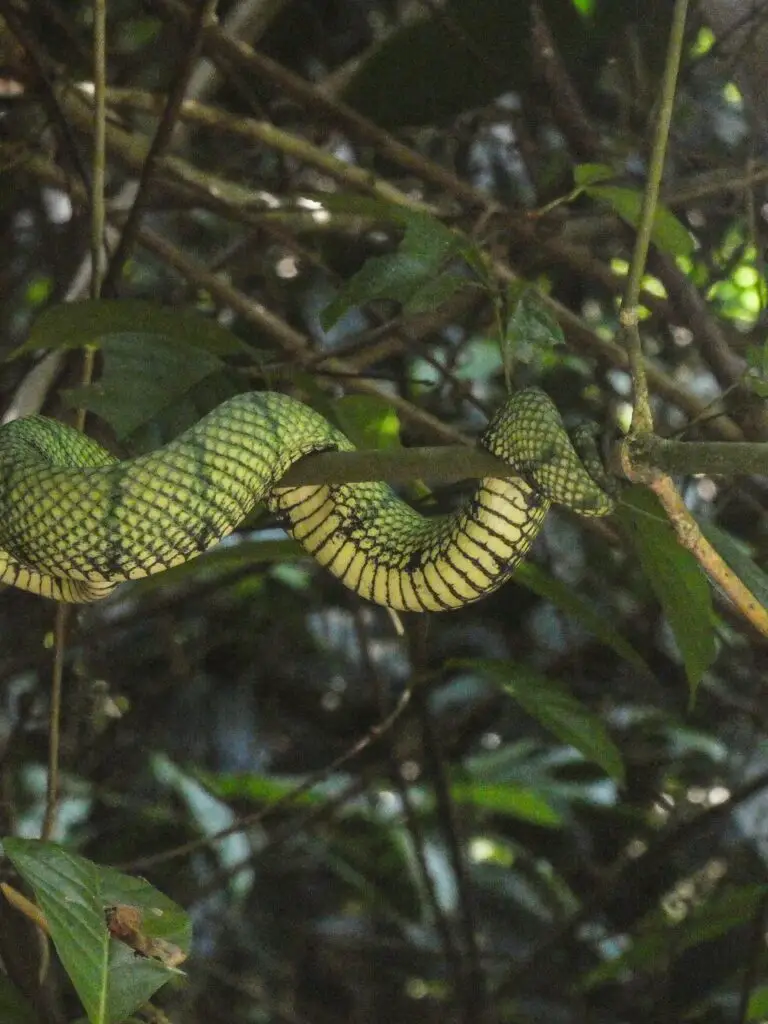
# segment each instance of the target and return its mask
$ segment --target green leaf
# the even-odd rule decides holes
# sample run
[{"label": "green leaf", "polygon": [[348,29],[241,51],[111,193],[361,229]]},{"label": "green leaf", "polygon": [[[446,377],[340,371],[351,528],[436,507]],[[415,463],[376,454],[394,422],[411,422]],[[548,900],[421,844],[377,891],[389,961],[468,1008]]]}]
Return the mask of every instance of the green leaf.
[{"label": "green leaf", "polygon": [[447,270],[439,274],[418,287],[411,295],[404,305],[403,312],[412,315],[435,310],[451,297],[469,287],[476,288],[481,287],[479,283],[456,270]]},{"label": "green leaf", "polygon": [[510,782],[496,783],[481,782],[476,784],[466,783],[454,783],[450,788],[452,798],[458,803],[470,804],[494,813],[506,814],[545,827],[557,827],[563,824],[562,817],[544,798],[529,787]]},{"label": "green leaf", "polygon": [[319,786],[309,791],[296,793],[297,786],[301,784],[302,779],[283,779],[250,773],[229,774],[208,772],[203,770],[196,770],[196,776],[215,795],[226,800],[245,800],[258,804],[272,804],[286,797],[290,797],[292,806],[313,806],[327,802],[327,797],[321,791]]},{"label": "green leaf", "polygon": [[[405,306],[424,288],[434,281],[444,263],[459,254],[464,242],[463,237],[445,226],[437,219],[426,214],[401,210],[396,212],[389,210],[390,218],[405,226],[405,233],[396,253],[370,258],[346,284],[322,313],[321,321],[324,328],[328,329],[351,308],[376,299],[391,299]],[[473,283],[469,277],[464,282],[469,285]]]},{"label": "green leaf", "polygon": [[577,749],[585,759],[599,765],[608,775],[619,783],[623,782],[624,770],[621,754],[598,717],[551,680],[526,666],[507,661],[485,660],[467,660],[456,663],[463,667],[475,670],[500,687],[517,701],[525,711],[565,744]]},{"label": "green leaf", "polygon": [[385,401],[375,396],[357,395],[349,395],[341,398],[335,402],[333,408],[339,427],[359,449],[392,449],[401,447],[399,418],[394,408]]},{"label": "green leaf", "polygon": [[39,1019],[36,1012],[26,998],[22,995],[5,975],[0,975],[0,1020],[5,1024],[39,1024]]},{"label": "green leaf", "polygon": [[576,186],[583,188],[596,183],[614,178],[617,174],[611,166],[597,163],[586,163],[574,166],[574,181]]},{"label": "green leaf", "polygon": [[631,539],[643,570],[660,602],[673,633],[685,666],[692,701],[703,675],[716,656],[716,645],[711,595],[707,579],[693,555],[681,546],[659,502],[649,489],[636,485],[624,492],[618,513]]},{"label": "green leaf", "polygon": [[90,345],[100,348],[105,340],[115,335],[162,335],[168,345],[174,344],[184,351],[195,348],[220,356],[251,351],[242,341],[215,321],[189,310],[159,306],[143,300],[118,300],[98,299],[64,304],[49,308],[37,318],[26,341],[12,353],[11,358],[40,350],[66,350]]},{"label": "green leaf", "polygon": [[97,865],[52,843],[16,838],[3,839],[3,850],[24,879],[31,885],[38,903],[48,922],[54,946],[83,1004],[91,1024],[115,1024],[125,1019],[140,1005],[148,1000],[161,985],[180,973],[151,958],[138,957],[124,944],[111,939],[106,924],[105,909],[116,904],[129,904],[146,912],[142,925],[148,935],[172,942],[186,952],[190,939],[189,919],[178,906],[146,882]]},{"label": "green leaf", "polygon": [[625,953],[605,963],[587,975],[581,986],[583,990],[588,990],[622,975],[628,969],[638,969],[650,974],[669,971],[669,957],[681,955],[685,950],[709,941],[752,919],[765,899],[768,888],[762,884],[761,885],[728,886],[701,905],[692,910],[684,920],[677,924],[670,922],[663,909],[652,916],[651,920]]},{"label": "green leaf", "polygon": [[539,350],[552,348],[565,342],[563,332],[558,322],[544,303],[539,292],[525,282],[517,282],[510,286],[507,295],[508,314],[504,333],[502,351],[503,361],[509,376],[517,353],[521,347],[529,346]]},{"label": "green leaf", "polygon": [[572,588],[546,573],[536,565],[524,561],[516,568],[514,576],[515,581],[551,603],[560,610],[574,619],[582,626],[612,649],[621,657],[647,676],[653,677],[653,674],[643,658],[611,623],[604,610],[599,609],[575,592]]},{"label": "green leaf", "polygon": [[102,377],[97,383],[67,390],[63,393],[66,403],[75,409],[81,407],[97,414],[113,428],[118,439],[123,440],[152,419],[206,378],[223,371],[225,366],[216,356],[202,348],[183,347],[161,335],[124,333],[113,334],[102,342],[104,363]]},{"label": "green leaf", "polygon": [[[652,240],[659,249],[673,256],[691,256],[694,251],[694,242],[690,233],[680,221],[664,205],[658,205],[655,211]],[[608,204],[626,223],[635,228],[639,226],[643,198],[642,191],[619,186],[596,185],[586,187],[585,191],[592,197]]]}]

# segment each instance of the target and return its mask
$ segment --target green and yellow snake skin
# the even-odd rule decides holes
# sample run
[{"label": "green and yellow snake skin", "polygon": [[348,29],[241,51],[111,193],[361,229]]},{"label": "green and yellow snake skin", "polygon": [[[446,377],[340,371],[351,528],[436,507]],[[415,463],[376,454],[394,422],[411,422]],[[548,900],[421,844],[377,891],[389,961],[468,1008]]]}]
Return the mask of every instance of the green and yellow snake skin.
[{"label": "green and yellow snake skin", "polygon": [[460,608],[501,587],[530,547],[553,501],[589,516],[606,515],[614,504],[576,451],[550,398],[535,388],[511,396],[490,422],[480,444],[510,465],[516,477],[482,479],[464,506],[452,515],[428,519],[410,508],[384,482],[282,487],[278,483],[292,464],[313,452],[354,449],[350,441],[314,410],[278,392],[244,393],[225,402],[176,439],[153,453],[121,462],[81,433],[43,416],[20,419],[0,428],[0,580],[43,596],[69,602],[85,602],[104,597],[120,583],[157,573],[197,556],[235,530],[259,501],[265,504],[314,558],[363,598],[400,611],[438,611]]}]

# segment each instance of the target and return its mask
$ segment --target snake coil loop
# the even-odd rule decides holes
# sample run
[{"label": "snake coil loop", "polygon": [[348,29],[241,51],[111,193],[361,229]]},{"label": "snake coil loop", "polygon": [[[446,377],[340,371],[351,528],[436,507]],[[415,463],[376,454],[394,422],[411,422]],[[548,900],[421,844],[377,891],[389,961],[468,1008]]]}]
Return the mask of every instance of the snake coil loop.
[{"label": "snake coil loop", "polygon": [[425,518],[407,505],[384,482],[280,487],[279,482],[291,465],[311,452],[354,449],[350,441],[314,410],[280,393],[244,393],[219,406],[178,438],[153,453],[121,461],[77,431],[44,417],[29,417],[0,427],[0,580],[47,597],[80,603],[104,597],[121,582],[154,574],[195,557],[235,530],[259,501],[283,518],[287,529],[318,561],[361,597],[400,611],[436,611],[459,608],[491,593],[507,580],[537,535],[553,501],[587,516],[607,515],[614,507],[597,459],[584,454],[583,439],[574,446],[552,401],[533,387],[515,394],[496,412],[480,443],[509,465],[515,477],[482,479],[463,507],[449,517]]}]

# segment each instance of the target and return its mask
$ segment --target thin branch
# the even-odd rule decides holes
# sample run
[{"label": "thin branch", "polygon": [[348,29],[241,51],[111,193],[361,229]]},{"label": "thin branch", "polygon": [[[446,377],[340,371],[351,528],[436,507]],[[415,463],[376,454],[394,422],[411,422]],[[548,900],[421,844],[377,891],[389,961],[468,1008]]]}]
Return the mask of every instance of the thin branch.
[{"label": "thin branch", "polygon": [[673,441],[651,435],[641,435],[630,440],[632,462],[635,467],[643,466],[656,469],[670,474],[704,474],[718,476],[732,477],[742,474],[768,475],[768,442],[695,442]]},{"label": "thin branch", "polygon": [[590,122],[572,79],[561,56],[540,0],[536,0],[531,6],[531,32],[534,69],[547,86],[551,100],[554,119],[574,152],[582,159],[593,157],[602,148],[599,134]]},{"label": "thin branch", "polygon": [[[90,292],[92,299],[100,296],[104,270],[105,252],[104,248],[105,206],[104,198],[106,171],[106,98],[106,0],[93,0],[93,38],[94,110],[91,196],[91,269]],[[41,835],[43,839],[50,840],[55,830],[59,786],[61,713],[63,686],[63,672],[71,607],[60,602],[56,608],[54,626],[54,659],[52,672],[49,723],[48,773],[44,821]],[[81,381],[84,386],[91,382],[94,370],[95,350],[94,346],[85,346]],[[87,412],[82,408],[77,411],[75,424],[83,431]]]},{"label": "thin branch", "polygon": [[658,471],[638,466],[632,462],[632,442],[624,442],[621,451],[622,465],[627,479],[646,485],[656,494],[666,511],[680,543],[691,552],[713,581],[718,584],[748,621],[764,636],[768,636],[768,611],[736,575],[704,536],[669,476]]},{"label": "thin branch", "polygon": [[[139,241],[187,279],[207,290],[218,301],[234,310],[248,322],[262,329],[301,365],[308,363],[314,354],[306,337],[260,303],[247,297],[218,275],[212,273],[202,264],[183,253],[160,235],[147,229],[141,229]],[[363,393],[375,395],[389,403],[403,419],[434,436],[450,443],[467,443],[468,438],[418,406],[394,394],[385,393],[371,380],[357,375],[352,367],[340,359],[331,358],[325,363],[328,375],[353,373],[348,379],[348,387]]]},{"label": "thin branch", "polygon": [[[424,826],[412,798],[410,788],[404,777],[401,762],[397,753],[397,737],[391,729],[384,748],[392,782],[400,799],[407,828],[411,838],[414,855],[419,869],[426,898],[436,929],[441,941],[447,970],[459,978],[462,972],[462,959],[451,926],[448,913],[441,903],[433,870],[430,866],[427,855],[427,840]],[[369,630],[358,606],[355,612],[355,623],[365,675],[375,683],[379,707],[379,717],[383,718],[387,714],[388,689],[371,654]]]},{"label": "thin branch", "polygon": [[94,82],[92,177],[91,194],[91,251],[92,259],[90,297],[95,299],[100,296],[105,264],[103,237],[105,218],[104,202],[106,169],[105,160],[106,148],[106,0],[93,0],[93,60]]},{"label": "thin branch", "polygon": [[[462,1020],[467,1024],[481,1024],[487,1013],[487,983],[482,967],[477,939],[476,917],[470,877],[465,858],[466,845],[461,834],[451,793],[440,740],[437,734],[426,694],[419,686],[414,688],[413,703],[420,727],[424,760],[423,771],[434,792],[437,818],[446,845],[458,896],[458,923],[467,963],[460,977],[453,980],[462,1002]],[[426,645],[428,619],[421,619],[413,622],[409,635],[412,670],[417,680],[424,674],[428,663]]]},{"label": "thin branch", "polygon": [[[401,483],[421,478],[436,483],[450,483],[467,479],[490,477],[508,478],[520,475],[505,463],[481,448],[466,446],[447,445],[442,446],[318,453],[307,457],[292,467],[280,481],[284,486],[382,480]],[[647,435],[629,442],[631,452],[629,469],[620,461],[616,469],[632,480],[638,480],[641,473],[656,470],[681,474],[703,474],[730,477],[742,474],[768,474],[768,443],[675,442]]]},{"label": "thin branch", "polygon": [[642,280],[645,270],[663,172],[666,149],[674,107],[677,79],[683,46],[688,0],[675,0],[657,120],[637,235],[619,318],[624,328],[633,382],[634,402],[632,429],[634,433],[650,433],[653,429],[648,383],[638,325],[638,306]]},{"label": "thin branch", "polygon": [[66,639],[70,605],[57,604],[54,622],[54,657],[52,673],[49,714],[48,767],[45,810],[41,836],[42,840],[50,840],[55,832],[59,787],[60,757],[61,714],[63,683],[63,674],[66,646]]},{"label": "thin branch", "polygon": [[713,581],[721,587],[748,621],[762,634],[768,637],[768,610],[731,569],[705,537],[669,477],[663,474],[656,474],[650,486],[661,502],[668,514],[671,523],[681,544],[693,554]]},{"label": "thin branch", "polygon": [[[409,195],[367,169],[350,164],[293,133],[282,130],[269,122],[236,117],[215,108],[188,101],[180,104],[179,109],[185,118],[218,130],[224,130],[264,144],[286,155],[297,159],[350,188],[374,195],[381,200],[421,212],[431,212],[431,206]],[[202,172],[176,156],[158,156],[155,166],[195,185],[204,193],[214,197],[241,194],[242,206],[252,205],[259,194],[219,179],[208,172]],[[143,167],[148,157],[149,143],[142,137],[111,124],[107,128],[112,147],[131,167]],[[60,103],[79,127],[88,128],[86,115],[90,101],[88,89],[81,87],[59,89]],[[162,96],[135,90],[113,90],[110,94],[113,100],[119,99],[137,109],[160,112],[166,107]],[[259,203],[264,209],[274,206],[274,196],[262,192],[263,199]]]},{"label": "thin branch", "polygon": [[[614,899],[617,893],[633,888],[643,891],[649,879],[663,877],[660,867],[671,863],[675,851],[695,842],[717,825],[727,820],[736,809],[768,787],[768,772],[763,772],[732,792],[730,797],[670,826],[654,837],[642,854],[636,857],[624,852],[601,875],[601,881],[570,918],[563,922],[524,961],[516,963],[494,993],[495,1001],[510,997],[535,970],[539,970],[555,961],[560,950],[577,935],[582,926],[597,918],[604,907]],[[700,844],[701,848],[712,849],[706,844]]]},{"label": "thin branch", "polygon": [[308,776],[305,781],[290,789],[267,806],[252,814],[242,816],[235,822],[215,834],[196,839],[159,853],[139,858],[124,864],[117,865],[121,870],[138,871],[185,856],[214,845],[220,840],[263,822],[277,811],[291,805],[310,792],[320,783],[368,749],[373,743],[390,730],[406,710],[411,700],[413,690],[406,688],[394,708],[383,720],[371,727],[364,736],[323,769]]},{"label": "thin branch", "polygon": [[192,20],[188,45],[184,49],[183,56],[142,167],[135,197],[122,231],[119,243],[113,255],[104,283],[106,292],[113,291],[121,275],[123,266],[128,258],[148,199],[152,179],[159,159],[171,139],[188,83],[202,48],[202,38],[205,27],[214,21],[218,0],[200,0],[197,11]]},{"label": "thin branch", "polygon": [[[268,204],[269,195],[220,179],[213,179],[180,160],[166,156],[159,162],[175,176],[163,181],[163,188],[188,197],[185,188],[193,190],[196,200],[233,220],[258,222]],[[743,433],[721,409],[703,401],[684,389],[649,359],[644,363],[649,383],[655,392],[694,419],[707,418],[707,429],[726,440],[743,441]],[[614,342],[600,337],[579,317],[557,300],[542,293],[541,300],[562,325],[570,344],[578,351],[624,369],[629,367],[626,349]],[[307,339],[226,282],[217,284],[217,276],[197,263],[191,280],[219,295],[225,293],[235,297],[242,309],[248,308],[256,318],[238,310],[245,317],[291,348],[291,338],[308,346]],[[27,150],[21,158],[31,173],[68,191],[73,200],[83,201],[83,191],[76,182],[71,182],[49,160]],[[159,235],[142,229],[141,242],[187,277],[195,264]],[[109,141],[130,165],[139,168],[146,156],[146,148],[118,128],[110,128]],[[499,280],[506,285],[521,279],[509,266],[496,259],[493,269]],[[83,119],[83,111],[73,112],[78,124],[87,130],[89,119]],[[525,234],[530,245],[539,244],[529,228]],[[180,113],[183,118],[188,107],[185,102]],[[456,434],[449,438],[443,433],[444,440],[456,440]]]}]

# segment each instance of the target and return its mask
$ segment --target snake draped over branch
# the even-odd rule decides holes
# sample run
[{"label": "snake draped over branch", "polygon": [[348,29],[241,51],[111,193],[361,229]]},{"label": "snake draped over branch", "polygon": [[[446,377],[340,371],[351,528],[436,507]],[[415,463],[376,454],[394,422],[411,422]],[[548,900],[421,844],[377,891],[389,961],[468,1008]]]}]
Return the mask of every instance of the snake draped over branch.
[{"label": "snake draped over branch", "polygon": [[313,409],[280,393],[248,392],[226,401],[172,442],[152,453],[120,461],[88,437],[58,422],[35,415],[0,427],[0,581],[67,603],[101,599],[122,582],[157,573],[195,557],[234,531],[258,503],[264,503],[313,557],[361,597],[399,611],[439,611],[464,607],[501,587],[530,548],[553,501],[586,516],[603,516],[613,510],[613,500],[602,486],[599,466],[577,452],[552,401],[533,387],[515,394],[497,411],[479,443],[509,465],[515,477],[482,479],[464,505],[451,515],[428,519],[411,508],[384,482],[280,487],[280,479],[296,461],[314,452],[354,450],[352,443]]}]

